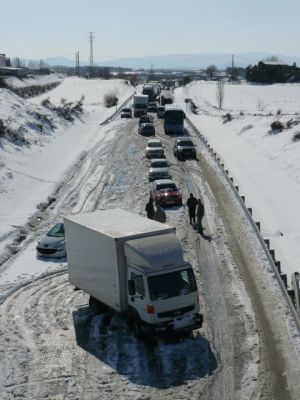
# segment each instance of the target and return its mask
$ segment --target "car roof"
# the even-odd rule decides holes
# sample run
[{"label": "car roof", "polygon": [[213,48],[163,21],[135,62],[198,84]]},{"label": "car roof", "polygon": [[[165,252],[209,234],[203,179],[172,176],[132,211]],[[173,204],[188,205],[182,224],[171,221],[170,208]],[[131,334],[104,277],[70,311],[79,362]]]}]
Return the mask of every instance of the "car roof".
[{"label": "car roof", "polygon": [[149,138],[148,143],[160,143],[162,142],[158,139],[150,139]]},{"label": "car roof", "polygon": [[162,184],[174,184],[176,185],[174,181],[169,179],[161,179],[160,180],[156,180],[153,182],[157,185]]},{"label": "car roof", "polygon": [[151,164],[153,162],[167,162],[165,163],[169,162],[164,158],[152,158],[151,160]]},{"label": "car roof", "polygon": [[177,136],[176,141],[187,140],[192,141],[192,139],[188,136],[181,136],[183,137],[178,137]]},{"label": "car roof", "polygon": [[141,124],[142,127],[149,126],[154,127],[153,123],[149,122],[145,122]]}]

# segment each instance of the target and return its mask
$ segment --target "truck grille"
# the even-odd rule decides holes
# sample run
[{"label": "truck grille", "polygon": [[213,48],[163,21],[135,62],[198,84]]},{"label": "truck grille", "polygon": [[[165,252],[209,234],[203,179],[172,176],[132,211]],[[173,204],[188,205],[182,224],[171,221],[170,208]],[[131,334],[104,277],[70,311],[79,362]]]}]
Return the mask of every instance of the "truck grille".
[{"label": "truck grille", "polygon": [[173,310],[159,313],[157,313],[157,316],[160,318],[171,318],[178,317],[194,309],[195,305],[191,305],[183,308]]}]

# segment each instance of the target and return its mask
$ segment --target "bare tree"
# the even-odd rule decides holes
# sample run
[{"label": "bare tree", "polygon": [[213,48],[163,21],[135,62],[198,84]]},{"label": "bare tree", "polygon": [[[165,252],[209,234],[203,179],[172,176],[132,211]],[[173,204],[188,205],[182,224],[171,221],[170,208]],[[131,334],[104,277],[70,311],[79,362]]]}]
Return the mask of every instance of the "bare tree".
[{"label": "bare tree", "polygon": [[220,80],[217,83],[216,89],[217,103],[220,110],[222,109],[224,100],[224,81]]},{"label": "bare tree", "polygon": [[11,63],[13,67],[18,68],[24,68],[25,66],[25,62],[24,60],[19,58],[20,57],[16,57],[14,58],[13,58]]}]

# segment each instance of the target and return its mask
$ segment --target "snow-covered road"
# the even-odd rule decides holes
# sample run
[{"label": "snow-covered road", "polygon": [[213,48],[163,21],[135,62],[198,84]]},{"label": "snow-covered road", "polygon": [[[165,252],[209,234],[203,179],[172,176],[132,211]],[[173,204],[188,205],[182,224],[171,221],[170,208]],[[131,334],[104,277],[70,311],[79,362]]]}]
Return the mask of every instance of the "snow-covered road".
[{"label": "snow-covered road", "polygon": [[[230,191],[218,173],[205,149],[198,143],[198,161],[178,162],[173,155],[173,139],[164,135],[161,121],[155,120],[157,135],[163,142],[174,180],[181,187],[185,200],[190,190],[204,199],[206,212],[204,224],[206,231],[215,238],[210,242],[200,238],[188,223],[185,207],[174,207],[167,210],[167,223],[173,225],[183,246],[185,257],[194,267],[200,295],[200,306],[204,316],[204,326],[182,342],[171,343],[159,340],[153,345],[136,340],[123,320],[112,313],[94,317],[88,306],[88,296],[81,291],[76,291],[68,282],[66,260],[38,260],[35,255],[35,241],[48,227],[64,215],[97,209],[119,207],[144,215],[149,193],[147,174],[149,163],[143,155],[147,139],[137,135],[137,120],[116,120],[105,127],[93,126],[94,117],[90,115],[86,126],[93,130],[93,140],[83,148],[76,161],[63,175],[56,194],[56,200],[50,207],[34,216],[36,223],[14,257],[4,264],[0,276],[1,303],[0,308],[0,359],[0,389],[3,400],[16,398],[29,399],[59,398],[70,399],[217,399],[221,400],[244,399],[296,399],[299,388],[298,378],[300,371],[299,337],[294,337],[288,312],[272,274],[265,266],[263,257]],[[50,183],[44,195],[51,195],[52,188]]]}]

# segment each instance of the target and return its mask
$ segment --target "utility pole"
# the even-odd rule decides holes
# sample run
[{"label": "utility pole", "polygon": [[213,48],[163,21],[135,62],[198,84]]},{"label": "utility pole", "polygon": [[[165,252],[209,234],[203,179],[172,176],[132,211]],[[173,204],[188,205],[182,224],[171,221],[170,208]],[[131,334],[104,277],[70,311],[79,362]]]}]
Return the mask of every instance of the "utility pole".
[{"label": "utility pole", "polygon": [[234,55],[232,55],[232,77],[233,79],[234,71]]},{"label": "utility pole", "polygon": [[89,32],[90,51],[90,75],[93,75],[94,64],[93,53],[93,46],[94,36],[94,32]]},{"label": "utility pole", "polygon": [[76,58],[76,64],[75,73],[78,77],[80,75],[80,71],[79,56],[79,52],[78,50],[75,54]]}]

